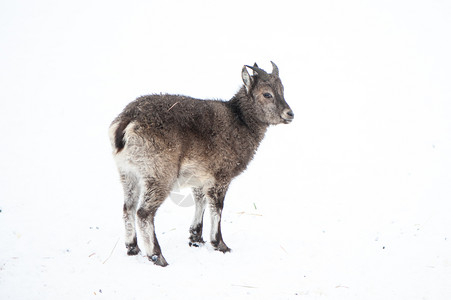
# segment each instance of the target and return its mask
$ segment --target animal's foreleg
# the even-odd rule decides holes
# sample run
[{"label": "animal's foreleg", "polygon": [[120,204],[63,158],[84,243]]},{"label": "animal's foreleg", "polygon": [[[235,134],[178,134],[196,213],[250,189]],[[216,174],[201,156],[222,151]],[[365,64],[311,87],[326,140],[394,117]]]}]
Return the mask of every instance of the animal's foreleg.
[{"label": "animal's foreleg", "polygon": [[193,193],[195,200],[195,213],[193,221],[189,231],[190,231],[189,245],[192,246],[198,247],[202,244],[205,243],[202,237],[203,225],[203,218],[205,210],[206,204],[206,199],[204,194],[201,188],[193,188]]},{"label": "animal's foreleg", "polygon": [[211,243],[216,250],[223,252],[228,252],[232,250],[224,243],[222,236],[221,229],[221,224],[222,212],[224,204],[224,200],[228,185],[218,185],[209,189],[207,194],[210,206],[211,214],[211,234],[210,232]]}]

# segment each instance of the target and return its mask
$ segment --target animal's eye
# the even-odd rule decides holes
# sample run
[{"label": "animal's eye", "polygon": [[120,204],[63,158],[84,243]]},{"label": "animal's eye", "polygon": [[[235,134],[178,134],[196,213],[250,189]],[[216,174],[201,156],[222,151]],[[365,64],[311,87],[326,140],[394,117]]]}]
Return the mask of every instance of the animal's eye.
[{"label": "animal's eye", "polygon": [[273,97],[272,94],[268,93],[264,93],[263,96],[268,99]]}]

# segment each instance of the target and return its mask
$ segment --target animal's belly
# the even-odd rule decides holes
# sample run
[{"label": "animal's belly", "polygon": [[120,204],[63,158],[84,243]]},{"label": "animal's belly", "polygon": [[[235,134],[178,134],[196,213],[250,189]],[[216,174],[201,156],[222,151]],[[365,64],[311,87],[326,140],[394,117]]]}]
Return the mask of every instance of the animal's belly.
[{"label": "animal's belly", "polygon": [[188,187],[200,187],[208,184],[213,181],[213,176],[208,173],[204,168],[194,163],[188,163],[183,164],[180,170],[179,175],[175,184],[177,186],[181,188]]}]

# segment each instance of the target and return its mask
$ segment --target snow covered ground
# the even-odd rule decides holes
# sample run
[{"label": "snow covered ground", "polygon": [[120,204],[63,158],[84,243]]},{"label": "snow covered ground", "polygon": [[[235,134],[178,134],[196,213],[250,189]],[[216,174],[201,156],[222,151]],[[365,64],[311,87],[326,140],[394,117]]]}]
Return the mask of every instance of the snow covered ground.
[{"label": "snow covered ground", "polygon": [[[0,299],[410,299],[451,299],[451,47],[451,3],[444,1],[127,1],[42,1],[4,1],[0,3]],[[296,114],[293,124],[271,127],[248,171],[234,181],[226,198],[223,225],[224,240],[234,251],[225,255],[214,251],[209,245],[198,249],[188,247],[188,228],[195,209],[178,206],[168,199],[155,219],[157,234],[169,267],[157,267],[141,256],[127,258],[123,241],[121,189],[106,132],[111,121],[133,98],[147,93],[172,92],[203,98],[229,99],[241,86],[241,65],[257,62],[262,67],[270,70],[270,59],[278,63],[288,102]]]}]

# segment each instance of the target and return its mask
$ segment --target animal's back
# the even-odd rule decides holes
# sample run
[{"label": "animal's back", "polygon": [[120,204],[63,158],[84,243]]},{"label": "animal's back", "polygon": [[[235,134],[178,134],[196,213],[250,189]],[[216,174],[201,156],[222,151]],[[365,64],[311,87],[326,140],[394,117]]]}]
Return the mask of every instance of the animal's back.
[{"label": "animal's back", "polygon": [[163,131],[183,130],[186,134],[186,130],[202,132],[206,129],[212,128],[216,122],[228,117],[229,112],[224,101],[202,100],[184,96],[162,94],[164,95],[150,95],[141,97],[130,103],[118,117],[117,119],[128,120],[137,122],[144,126],[151,127],[154,132]]},{"label": "animal's back", "polygon": [[122,150],[125,146],[124,137],[126,127],[132,122],[135,126],[135,130],[145,138],[158,138],[167,140],[183,142],[189,136],[191,140],[207,138],[214,135],[214,131],[223,120],[230,118],[225,102],[220,101],[204,100],[197,99],[185,96],[163,94],[159,95],[153,95],[143,96],[128,104],[123,111],[113,122],[110,129],[116,129],[110,135],[112,143],[118,152]]}]

